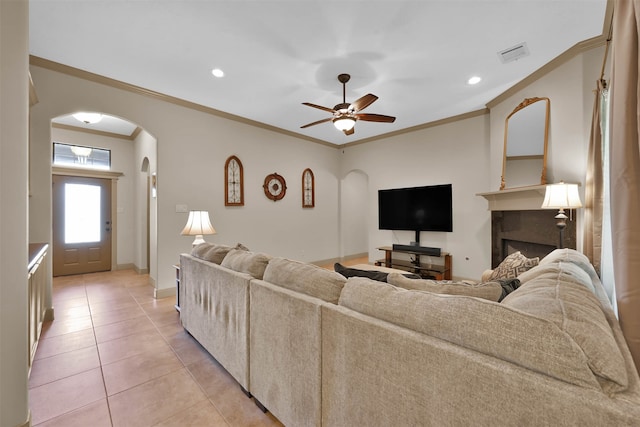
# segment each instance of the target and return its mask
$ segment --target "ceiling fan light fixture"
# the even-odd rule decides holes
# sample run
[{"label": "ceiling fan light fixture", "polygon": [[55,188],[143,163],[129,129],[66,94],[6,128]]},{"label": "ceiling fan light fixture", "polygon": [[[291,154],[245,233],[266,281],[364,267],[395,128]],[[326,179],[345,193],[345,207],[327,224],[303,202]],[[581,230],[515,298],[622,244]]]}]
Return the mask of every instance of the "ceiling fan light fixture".
[{"label": "ceiling fan light fixture", "polygon": [[355,119],[354,119],[350,117],[340,117],[333,120],[334,125],[338,130],[345,131],[351,130],[354,127],[355,123]]},{"label": "ceiling fan light fixture", "polygon": [[78,112],[73,114],[73,117],[77,120],[86,124],[93,124],[97,123],[101,121],[103,117],[103,115],[99,113],[82,112]]}]

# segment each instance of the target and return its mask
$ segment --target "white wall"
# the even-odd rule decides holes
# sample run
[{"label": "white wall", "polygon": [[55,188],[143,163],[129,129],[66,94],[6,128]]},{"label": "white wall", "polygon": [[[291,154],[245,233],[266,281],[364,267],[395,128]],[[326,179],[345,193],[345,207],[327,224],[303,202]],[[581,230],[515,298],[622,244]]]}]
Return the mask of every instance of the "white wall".
[{"label": "white wall", "polygon": [[[180,106],[157,99],[117,89],[32,65],[31,70],[40,101],[32,111],[32,157],[31,174],[34,191],[34,209],[30,221],[31,229],[41,240],[50,241],[51,215],[49,124],[51,118],[78,110],[101,111],[126,118],[142,127],[157,139],[157,171],[158,181],[157,212],[157,272],[150,271],[158,289],[169,291],[175,287],[173,266],[181,252],[190,251],[192,239],[179,234],[187,219],[187,214],[174,212],[177,204],[186,204],[188,208],[208,210],[218,234],[206,237],[209,241],[230,244],[241,242],[253,250],[308,261],[334,258],[338,252],[338,205],[339,169],[338,150],[325,146]],[[245,190],[245,207],[224,207],[224,163],[230,155],[237,155],[244,164]],[[287,196],[276,203],[265,198],[262,188],[264,177],[274,171],[285,177],[288,185]],[[301,174],[306,167],[313,169],[316,186],[316,208],[301,209]]]},{"label": "white wall", "polygon": [[27,425],[29,416],[27,378],[28,355],[27,300],[27,269],[28,167],[28,116],[29,112],[28,83],[28,2],[24,0],[0,2],[0,197],[0,305],[0,426],[18,426]]},{"label": "white wall", "polygon": [[52,127],[51,132],[52,142],[86,146],[111,150],[111,171],[124,173],[117,181],[117,198],[116,202],[117,224],[117,255],[116,264],[122,266],[133,265],[135,260],[134,247],[131,240],[135,233],[135,210],[134,197],[135,193],[134,142],[126,139],[100,135]]},{"label": "white wall", "polygon": [[340,222],[340,233],[342,245],[340,256],[346,256],[360,254],[368,252],[368,236],[369,226],[368,222],[369,218],[365,207],[369,206],[368,176],[364,172],[363,171],[350,171],[341,181],[340,190],[340,207],[341,211]]},{"label": "white wall", "polygon": [[489,171],[488,144],[488,114],[400,135],[374,142],[347,147],[342,152],[342,175],[346,177],[352,170],[362,170],[368,177],[368,205],[361,211],[367,214],[369,260],[373,261],[384,257],[377,247],[390,245],[394,243],[407,244],[416,239],[413,231],[398,231],[378,230],[377,191],[383,189],[452,183],[453,189],[453,232],[421,232],[421,246],[439,247],[453,255],[453,275],[457,277],[478,278],[490,263],[490,217],[485,200],[475,194],[487,191]]}]

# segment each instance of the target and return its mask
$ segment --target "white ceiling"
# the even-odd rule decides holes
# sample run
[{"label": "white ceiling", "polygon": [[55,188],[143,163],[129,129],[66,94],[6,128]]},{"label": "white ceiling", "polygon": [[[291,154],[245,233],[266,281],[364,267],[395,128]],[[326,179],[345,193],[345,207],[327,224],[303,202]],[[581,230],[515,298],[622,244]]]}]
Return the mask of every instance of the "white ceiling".
[{"label": "white ceiling", "polygon": [[[391,0],[379,1],[255,0],[30,0],[30,54],[282,129],[339,145],[481,109],[491,100],[580,41],[602,35],[607,0]],[[328,117],[329,113],[300,104],[305,101],[331,108],[342,101],[342,88],[336,77],[343,72],[353,76],[347,86],[347,103],[371,92],[380,98],[363,112],[397,116],[394,124],[357,121],[354,134],[348,137],[327,123],[300,130],[301,125]],[[531,55],[503,65],[496,53],[525,41]],[[213,67],[224,69],[226,76],[219,79],[210,75]],[[476,74],[484,79],[473,87],[465,82]]]}]

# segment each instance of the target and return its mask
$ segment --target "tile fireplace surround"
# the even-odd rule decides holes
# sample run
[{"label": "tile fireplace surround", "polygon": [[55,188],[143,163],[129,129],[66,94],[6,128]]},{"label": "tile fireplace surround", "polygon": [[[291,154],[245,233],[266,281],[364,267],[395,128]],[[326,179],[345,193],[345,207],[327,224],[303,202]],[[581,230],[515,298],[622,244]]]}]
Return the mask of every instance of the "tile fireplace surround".
[{"label": "tile fireplace surround", "polygon": [[[493,269],[508,255],[516,251],[521,251],[526,257],[543,257],[559,246],[559,233],[554,216],[557,212],[553,210],[541,209],[546,186],[539,185],[478,194],[488,200],[491,212],[491,263]],[[567,220],[567,225],[564,232],[564,247],[576,249],[576,211],[566,212],[572,220]]]}]

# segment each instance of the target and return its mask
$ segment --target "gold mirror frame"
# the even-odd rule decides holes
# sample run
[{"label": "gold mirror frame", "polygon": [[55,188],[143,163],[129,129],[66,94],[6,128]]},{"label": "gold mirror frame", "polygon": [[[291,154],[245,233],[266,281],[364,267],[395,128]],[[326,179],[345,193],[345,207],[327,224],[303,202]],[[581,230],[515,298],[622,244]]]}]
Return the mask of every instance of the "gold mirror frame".
[{"label": "gold mirror frame", "polygon": [[[529,169],[533,170],[531,165],[536,164],[538,160],[542,160],[539,184],[546,185],[547,155],[548,139],[550,108],[550,99],[546,97],[536,97],[534,98],[527,98],[521,103],[509,114],[505,120],[505,127],[503,157],[502,172],[500,190],[507,189],[507,160],[512,160],[514,162],[528,162]],[[509,139],[509,120],[517,113],[534,104],[545,101],[546,106],[544,118],[544,126],[542,146],[540,151],[532,152],[530,151],[532,147],[526,147],[527,141],[518,141],[514,138]],[[518,132],[527,132],[534,126],[538,131],[542,130],[542,124],[537,124],[540,119],[537,116],[532,118],[528,123],[525,122],[518,127]],[[509,146],[517,147],[517,150],[524,150],[513,157],[508,155]],[[535,181],[528,184],[516,185],[515,187],[530,185],[539,185]],[[531,109],[526,113],[537,113]],[[513,132],[515,123],[512,123],[512,130]],[[524,118],[521,112],[519,118]],[[518,168],[521,170],[527,170],[527,168]]]}]

